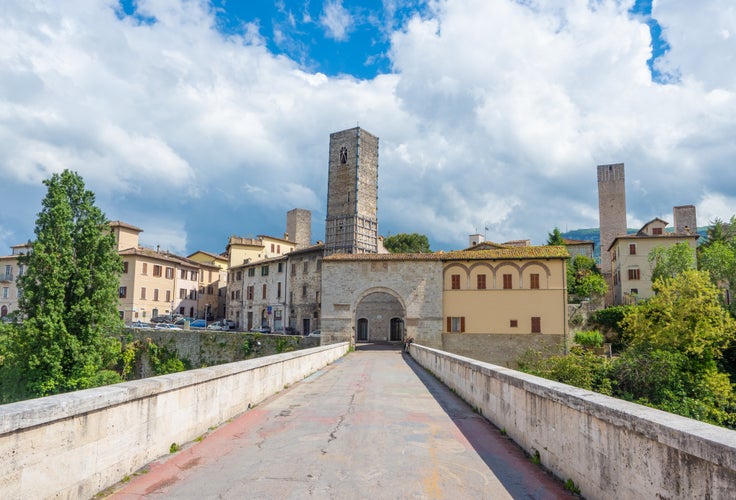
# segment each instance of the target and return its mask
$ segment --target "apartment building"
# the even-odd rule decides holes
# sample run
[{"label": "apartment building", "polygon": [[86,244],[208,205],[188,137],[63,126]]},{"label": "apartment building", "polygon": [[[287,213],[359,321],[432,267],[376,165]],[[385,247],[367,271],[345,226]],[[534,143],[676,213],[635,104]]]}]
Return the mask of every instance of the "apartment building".
[{"label": "apartment building", "polygon": [[11,254],[6,256],[0,256],[0,318],[3,318],[18,310],[18,299],[22,295],[22,291],[17,284],[17,279],[23,275],[25,270],[24,265],[19,263],[19,257],[24,254],[28,253],[31,249],[31,243],[26,244],[16,245],[11,247]]},{"label": "apartment building", "polygon": [[658,217],[646,223],[637,233],[617,236],[607,249],[610,256],[611,268],[613,283],[613,305],[618,305],[634,303],[639,300],[652,297],[654,293],[652,289],[652,266],[649,262],[649,254],[655,247],[663,247],[668,248],[680,242],[687,242],[692,249],[694,256],[699,237],[698,233],[690,233],[690,227],[695,227],[694,222],[685,228],[683,225],[682,232],[666,232],[667,222]]},{"label": "apartment building", "polygon": [[236,322],[240,328],[247,330],[258,328],[268,327],[273,331],[283,330],[285,326],[286,309],[287,305],[287,256],[279,256],[260,260],[243,264],[230,269],[230,281],[228,286],[230,306],[228,310],[228,319]]},{"label": "apartment building", "polygon": [[314,245],[293,251],[288,255],[288,288],[289,292],[288,301],[288,325],[295,333],[304,335],[321,328],[320,315],[321,317],[322,261],[325,246],[321,241]]},{"label": "apartment building", "polygon": [[178,314],[194,317],[197,313],[200,266],[198,262],[158,249],[143,248],[139,244],[139,235],[142,229],[120,221],[114,221],[109,224],[118,242],[118,252],[123,261],[123,272],[121,276],[119,290],[119,315],[127,323],[138,320],[147,321],[156,316]]},{"label": "apartment building", "polygon": [[188,259],[198,262],[200,266],[198,304],[198,312],[197,316],[202,318],[207,317],[208,320],[226,318],[226,305],[228,258],[226,254],[215,254],[201,250],[187,256]]}]

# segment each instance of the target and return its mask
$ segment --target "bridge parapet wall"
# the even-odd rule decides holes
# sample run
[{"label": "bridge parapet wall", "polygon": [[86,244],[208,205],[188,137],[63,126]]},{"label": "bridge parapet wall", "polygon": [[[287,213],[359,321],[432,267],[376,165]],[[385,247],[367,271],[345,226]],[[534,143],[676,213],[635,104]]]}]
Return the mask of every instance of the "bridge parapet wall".
[{"label": "bridge parapet wall", "polygon": [[89,498],[159,457],[168,454],[172,443],[182,444],[193,440],[220,424],[341,357],[348,351],[349,343],[341,343],[134,381],[0,406],[0,488],[3,498]]},{"label": "bridge parapet wall", "polygon": [[732,498],[736,487],[736,432],[654,409],[453,354],[413,344],[410,353],[422,366],[431,372],[496,426],[502,429],[531,455],[538,453],[542,464],[563,480],[571,479],[580,488],[582,496],[589,499],[620,498]]}]

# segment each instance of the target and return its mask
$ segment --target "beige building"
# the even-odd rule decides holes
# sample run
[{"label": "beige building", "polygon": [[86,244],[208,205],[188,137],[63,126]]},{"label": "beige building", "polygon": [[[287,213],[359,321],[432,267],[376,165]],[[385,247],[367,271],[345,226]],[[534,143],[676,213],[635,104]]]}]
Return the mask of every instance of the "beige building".
[{"label": "beige building", "polygon": [[640,299],[645,299],[653,296],[652,283],[652,266],[649,262],[649,254],[656,247],[670,247],[681,242],[687,242],[695,253],[698,238],[699,234],[691,234],[689,227],[684,233],[666,232],[667,221],[656,218],[644,225],[637,233],[617,236],[607,249],[610,257],[613,286],[613,305],[619,305],[633,303]]},{"label": "beige building", "polygon": [[18,300],[23,291],[17,286],[17,279],[24,274],[25,269],[23,265],[18,262],[20,256],[29,252],[31,248],[31,244],[24,244],[11,246],[11,254],[6,256],[0,256],[0,318],[3,318],[18,310]]},{"label": "beige building", "polygon": [[376,341],[401,342],[407,335],[424,345],[511,367],[527,349],[557,346],[564,349],[567,342],[567,307],[566,262],[569,255],[564,247],[544,246],[509,247],[485,242],[480,245],[486,248],[434,254],[335,254],[324,259],[322,278],[322,321],[323,341],[372,342]]},{"label": "beige building", "polygon": [[215,254],[200,250],[189,255],[187,258],[199,263],[201,267],[198,300],[198,309],[202,314],[197,317],[205,317],[205,311],[209,311],[207,318],[208,320],[226,318],[226,305],[228,258],[226,254]]},{"label": "beige building", "polygon": [[120,280],[119,295],[119,315],[127,323],[138,320],[147,321],[156,316],[179,314],[194,317],[197,313],[200,264],[195,261],[163,251],[139,247],[139,235],[142,229],[120,221],[112,221],[110,225],[118,242],[118,252],[123,261],[123,273]]},{"label": "beige building", "polygon": [[282,256],[258,260],[230,268],[229,297],[228,319],[236,322],[241,329],[248,330],[267,327],[274,331],[283,330],[287,309],[287,256]]}]

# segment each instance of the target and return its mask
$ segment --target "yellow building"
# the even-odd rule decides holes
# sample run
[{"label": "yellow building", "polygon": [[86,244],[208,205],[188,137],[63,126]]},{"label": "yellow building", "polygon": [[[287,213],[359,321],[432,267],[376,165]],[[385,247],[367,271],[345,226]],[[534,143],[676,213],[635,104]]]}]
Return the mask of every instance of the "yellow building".
[{"label": "yellow building", "polygon": [[209,311],[208,319],[220,319],[226,317],[226,304],[227,282],[228,258],[226,254],[215,254],[200,250],[189,255],[187,258],[199,263],[201,268],[198,299],[198,310],[202,313],[201,317],[205,316],[204,312]]},{"label": "yellow building", "polygon": [[31,248],[31,244],[16,245],[11,247],[11,255],[5,256],[0,256],[0,318],[4,318],[18,309],[18,300],[22,293],[21,289],[17,285],[17,279],[24,274],[25,269],[23,265],[18,262],[20,256],[29,252]]},{"label": "yellow building", "polygon": [[119,315],[127,323],[138,320],[147,321],[156,316],[169,316],[177,314],[194,317],[198,312],[198,293],[200,266],[198,262],[164,251],[139,247],[139,235],[142,229],[120,221],[112,221],[110,226],[118,242],[118,253],[122,257],[124,269],[120,279],[119,298]]},{"label": "yellow building", "polygon": [[654,248],[661,247],[669,248],[680,242],[687,242],[692,249],[694,256],[699,235],[690,233],[688,229],[681,233],[671,233],[664,230],[669,223],[659,218],[655,218],[644,225],[637,233],[617,236],[607,249],[611,257],[611,270],[613,282],[613,305],[619,305],[633,303],[640,299],[645,299],[653,296],[652,283],[652,266],[649,262],[649,254]]}]

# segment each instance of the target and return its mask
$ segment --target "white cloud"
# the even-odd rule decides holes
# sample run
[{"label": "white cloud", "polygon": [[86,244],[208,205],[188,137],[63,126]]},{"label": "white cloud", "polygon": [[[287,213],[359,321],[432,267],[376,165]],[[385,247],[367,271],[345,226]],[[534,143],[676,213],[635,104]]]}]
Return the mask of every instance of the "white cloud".
[{"label": "white cloud", "polygon": [[348,11],[342,4],[342,0],[325,0],[324,9],[320,19],[320,24],[326,29],[325,33],[328,38],[332,38],[338,41],[343,41],[347,40],[350,29],[353,23],[352,17]]},{"label": "white cloud", "polygon": [[[661,67],[681,74],[681,80],[667,85],[653,84],[646,63],[651,51],[648,27],[626,12],[633,2],[583,0],[532,2],[468,0],[436,1],[391,36],[393,73],[366,80],[315,73],[288,58],[271,54],[257,24],[249,23],[243,36],[219,34],[207,3],[172,0],[139,0],[139,11],[156,21],[150,24],[115,16],[116,1],[7,2],[0,17],[0,163],[5,202],[19,210],[0,214],[0,244],[11,245],[32,237],[33,216],[43,195],[40,180],[67,167],[81,173],[111,219],[122,219],[145,229],[145,240],[172,248],[223,250],[223,239],[236,232],[282,234],[285,211],[296,206],[312,209],[316,227],[323,227],[329,133],[359,124],[380,137],[379,228],[383,232],[424,232],[436,247],[457,248],[466,245],[468,234],[489,224],[489,240],[530,239],[541,244],[553,227],[597,227],[596,164],[626,163],[629,220],[637,223],[671,211],[672,205],[697,204],[701,223],[735,214],[736,175],[731,167],[736,153],[736,78],[728,63],[734,55],[733,7],[725,0],[709,0],[690,7],[682,2],[655,2],[654,13],[672,47]],[[352,25],[350,15],[340,1],[325,2],[322,23],[334,39],[346,40]]]}]

